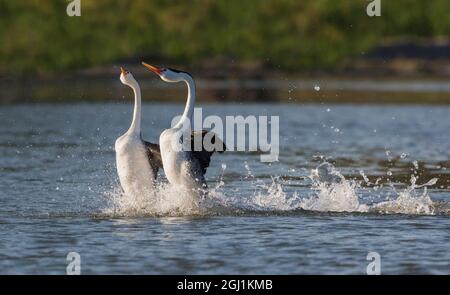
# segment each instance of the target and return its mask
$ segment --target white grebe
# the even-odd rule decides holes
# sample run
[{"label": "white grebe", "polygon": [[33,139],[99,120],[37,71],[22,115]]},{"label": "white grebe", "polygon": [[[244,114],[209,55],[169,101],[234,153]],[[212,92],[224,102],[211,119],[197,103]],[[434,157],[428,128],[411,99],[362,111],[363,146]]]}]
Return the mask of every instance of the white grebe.
[{"label": "white grebe", "polygon": [[118,138],[115,143],[116,159],[117,169],[121,185],[126,194],[137,196],[141,196],[153,191],[158,170],[162,165],[160,150],[159,145],[143,141],[141,137],[141,91],[138,83],[130,73],[121,67],[120,81],[134,90],[134,109],[132,122],[130,127],[127,132]]},{"label": "white grebe", "polygon": [[[158,75],[163,81],[170,82],[186,82],[188,89],[188,93],[187,102],[183,113],[179,121],[174,127],[164,130],[160,136],[160,142],[162,161],[164,167],[165,175],[171,184],[178,185],[188,189],[201,189],[207,187],[204,175],[210,163],[211,156],[215,151],[222,152],[225,150],[225,144],[213,133],[205,130],[199,131],[191,131],[191,125],[194,106],[196,97],[194,80],[189,73],[172,69],[155,67],[143,62],[142,64],[147,68]],[[174,143],[180,143],[180,134],[186,134],[191,137],[190,140],[191,144],[188,150],[185,149],[186,145],[179,149],[175,148]],[[200,135],[202,145],[198,148],[194,148],[198,140],[194,139]],[[208,139],[211,146],[206,146],[204,138]]]}]

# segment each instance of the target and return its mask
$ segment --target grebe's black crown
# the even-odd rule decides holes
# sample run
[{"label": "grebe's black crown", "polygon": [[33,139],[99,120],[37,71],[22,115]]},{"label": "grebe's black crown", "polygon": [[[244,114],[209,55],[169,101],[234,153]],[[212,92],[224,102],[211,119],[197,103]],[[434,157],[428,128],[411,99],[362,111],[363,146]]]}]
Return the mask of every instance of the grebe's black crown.
[{"label": "grebe's black crown", "polygon": [[184,73],[192,77],[191,74],[185,71],[181,71],[176,69],[170,68],[166,68],[174,72],[179,73]]}]

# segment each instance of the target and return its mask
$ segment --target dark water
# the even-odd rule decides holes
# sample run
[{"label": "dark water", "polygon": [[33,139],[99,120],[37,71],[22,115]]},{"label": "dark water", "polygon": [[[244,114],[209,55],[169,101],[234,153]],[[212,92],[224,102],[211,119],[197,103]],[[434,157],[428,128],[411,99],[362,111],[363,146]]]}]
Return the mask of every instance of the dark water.
[{"label": "dark water", "polygon": [[[171,196],[161,200],[168,202],[157,212],[141,204],[130,209],[128,199],[117,193],[118,189],[113,146],[115,139],[127,129],[131,119],[131,106],[127,104],[69,104],[65,105],[35,105],[1,106],[0,114],[0,274],[66,273],[66,254],[73,251],[81,255],[81,274],[115,273],[214,274],[252,273],[263,274],[366,274],[368,252],[375,251],[381,255],[381,272],[385,274],[407,273],[450,274],[449,162],[450,157],[449,106],[350,106],[285,104],[281,105],[205,105],[203,115],[280,115],[280,162],[269,164],[260,162],[258,153],[230,152],[215,156],[207,174],[214,202],[199,213],[172,209],[183,196]],[[183,105],[144,104],[143,113],[143,138],[156,141],[161,131],[169,126],[171,118],[182,111]],[[314,177],[314,170],[323,162],[337,181],[329,182]],[[433,179],[426,190],[416,187]],[[416,185],[411,185],[411,175],[417,178]]]}]

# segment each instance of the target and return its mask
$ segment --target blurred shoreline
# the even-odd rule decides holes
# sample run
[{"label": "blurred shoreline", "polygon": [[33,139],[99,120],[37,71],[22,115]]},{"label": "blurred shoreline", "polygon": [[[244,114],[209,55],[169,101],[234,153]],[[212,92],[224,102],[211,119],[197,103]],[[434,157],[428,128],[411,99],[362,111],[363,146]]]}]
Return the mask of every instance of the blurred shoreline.
[{"label": "blurred shoreline", "polygon": [[[450,83],[444,80],[426,79],[398,79],[398,77],[378,79],[356,78],[328,77],[296,78],[253,80],[223,80],[201,79],[196,80],[198,98],[199,102],[287,102],[310,103],[349,103],[388,104],[450,104]],[[132,96],[129,88],[121,84],[118,77],[112,78],[68,79],[39,81],[28,81],[23,84],[11,82],[6,85],[0,82],[1,104],[21,103],[58,102],[88,102],[113,101]],[[167,101],[184,103],[186,90],[183,84],[166,84],[155,77],[136,76],[141,85],[143,101]]]},{"label": "blurred shoreline", "polygon": [[[450,42],[420,43],[401,42],[377,47],[371,53],[350,61],[343,61],[341,65],[329,70],[323,69],[315,71],[286,71],[258,62],[239,61],[231,58],[221,58],[205,59],[193,66],[175,65],[162,60],[155,59],[155,65],[165,65],[190,72],[196,79],[199,101],[226,102],[282,102],[317,103],[385,103],[401,104],[405,103],[418,104],[450,104]],[[0,76],[0,104],[32,102],[63,102],[84,101],[89,102],[114,100],[130,96],[130,91],[119,82],[119,66],[123,66],[132,72],[141,85],[144,101],[171,101],[184,102],[185,89],[183,84],[167,84],[141,66],[139,62],[143,60],[153,63],[153,59],[139,56],[118,61],[112,64],[69,72],[28,77]]]}]

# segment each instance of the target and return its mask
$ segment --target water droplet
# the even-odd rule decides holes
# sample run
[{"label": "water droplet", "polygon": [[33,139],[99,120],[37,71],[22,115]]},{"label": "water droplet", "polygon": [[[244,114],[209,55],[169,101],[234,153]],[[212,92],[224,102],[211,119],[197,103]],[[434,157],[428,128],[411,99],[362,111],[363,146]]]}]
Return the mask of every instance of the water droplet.
[{"label": "water droplet", "polygon": [[315,85],[314,88],[315,91],[320,91],[320,86],[319,85]]}]

